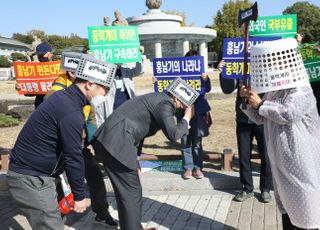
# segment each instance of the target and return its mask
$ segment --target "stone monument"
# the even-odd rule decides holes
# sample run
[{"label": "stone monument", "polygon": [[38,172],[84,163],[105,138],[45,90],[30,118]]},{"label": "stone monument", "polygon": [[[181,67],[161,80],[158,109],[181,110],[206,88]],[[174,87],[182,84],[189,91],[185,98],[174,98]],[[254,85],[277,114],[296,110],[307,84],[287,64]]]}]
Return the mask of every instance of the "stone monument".
[{"label": "stone monument", "polygon": [[150,9],[159,9],[162,3],[162,0],[146,0],[146,6]]},{"label": "stone monument", "polygon": [[204,57],[205,67],[206,69],[208,65],[208,47],[207,43],[213,40],[216,36],[216,31],[212,29],[200,27],[181,26],[182,20],[182,16],[167,14],[161,11],[162,0],[146,0],[145,4],[149,9],[142,15],[133,16],[126,19],[130,25],[137,26],[138,28],[140,44],[145,47],[145,54],[151,62],[154,57],[158,58],[165,57],[182,57],[191,49],[197,49],[200,55]]},{"label": "stone monument", "polygon": [[33,35],[33,40],[34,40],[30,46],[30,49],[33,51],[29,52],[26,53],[29,61],[33,61],[37,62],[39,61],[37,57],[37,55],[35,55],[36,51],[36,47],[42,42],[40,38],[39,38],[35,35]]},{"label": "stone monument", "polygon": [[36,47],[42,42],[40,38],[39,38],[35,35],[33,35],[33,40],[34,40],[31,45],[31,48],[33,52],[36,52]]},{"label": "stone monument", "polygon": [[110,21],[109,17],[105,16],[103,19],[104,26],[111,26],[109,25]]},{"label": "stone monument", "polygon": [[112,26],[127,26],[128,24],[129,23],[125,20],[122,20],[121,17],[121,12],[117,10],[114,12],[114,15],[116,19],[112,22]]}]

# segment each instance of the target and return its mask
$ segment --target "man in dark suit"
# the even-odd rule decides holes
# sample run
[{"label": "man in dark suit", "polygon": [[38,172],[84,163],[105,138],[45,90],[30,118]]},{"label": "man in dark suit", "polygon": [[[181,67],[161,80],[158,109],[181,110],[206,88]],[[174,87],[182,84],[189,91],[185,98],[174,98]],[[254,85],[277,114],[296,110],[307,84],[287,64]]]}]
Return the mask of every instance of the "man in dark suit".
[{"label": "man in dark suit", "polygon": [[[139,142],[146,137],[151,136],[161,129],[169,140],[176,140],[188,134],[189,122],[193,115],[193,108],[191,106],[198,96],[197,92],[181,79],[177,78],[168,88],[168,94],[164,93],[152,93],[136,97],[131,99],[115,110],[95,134],[93,144],[96,150],[96,154],[102,158],[107,172],[114,188],[116,195],[119,213],[120,227],[123,230],[137,230],[142,229],[141,222],[142,198],[142,190],[139,177],[137,173],[137,149]],[[175,110],[179,108],[186,110],[183,118],[177,124],[174,118]]]}]

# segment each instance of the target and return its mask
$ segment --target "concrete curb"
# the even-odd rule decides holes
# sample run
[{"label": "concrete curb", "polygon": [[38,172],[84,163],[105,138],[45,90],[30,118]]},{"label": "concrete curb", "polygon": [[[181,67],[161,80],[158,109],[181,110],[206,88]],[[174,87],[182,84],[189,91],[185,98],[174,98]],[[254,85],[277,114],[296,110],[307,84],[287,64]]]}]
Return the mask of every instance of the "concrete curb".
[{"label": "concrete curb", "polygon": [[[209,172],[205,173],[205,178],[198,180],[194,178],[187,180],[185,180],[181,177],[180,172],[153,172],[143,173],[141,177],[141,182],[144,192],[161,192],[166,191],[170,192],[175,191],[179,192],[188,191],[200,191],[223,190],[239,190],[242,188],[238,172],[232,172],[217,171],[213,172]],[[0,191],[4,191],[8,190],[8,186],[7,188],[5,173],[0,173]],[[259,189],[259,173],[254,172],[253,174],[254,188]],[[114,192],[113,188],[109,179],[104,179],[105,184],[108,192]]]},{"label": "concrete curb", "polygon": [[[188,180],[184,180],[181,176],[180,172],[175,173],[171,172],[152,172],[144,173],[141,177],[141,182],[143,191],[148,192],[166,191],[170,192],[175,191],[179,192],[188,191],[201,191],[224,190],[241,190],[242,186],[240,182],[239,172],[231,172],[218,171],[214,172],[209,172],[205,173],[205,177],[199,180],[192,178]],[[253,175],[254,188],[259,189],[259,173],[254,172]],[[108,192],[113,192],[113,189],[109,179],[105,179],[106,188]]]}]

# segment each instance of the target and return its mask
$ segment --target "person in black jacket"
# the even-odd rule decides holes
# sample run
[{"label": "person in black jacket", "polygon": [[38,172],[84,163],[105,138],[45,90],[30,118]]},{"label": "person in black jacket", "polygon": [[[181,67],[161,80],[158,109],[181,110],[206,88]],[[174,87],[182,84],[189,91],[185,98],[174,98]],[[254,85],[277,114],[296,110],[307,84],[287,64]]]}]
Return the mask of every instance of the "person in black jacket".
[{"label": "person in black jacket", "polygon": [[[235,79],[223,79],[220,73],[220,85],[223,93],[228,94],[232,93],[236,89],[238,90],[236,100],[235,106],[236,114],[236,123],[237,125],[236,130],[238,150],[240,167],[240,180],[243,187],[241,192],[234,197],[234,200],[240,202],[244,201],[254,195],[253,191],[254,187],[253,185],[252,170],[250,158],[251,158],[252,146],[253,138],[255,138],[257,142],[258,151],[260,155],[261,159],[260,178],[260,182],[261,198],[263,202],[267,203],[271,201],[270,191],[272,188],[272,177],[270,165],[267,153],[266,145],[264,137],[264,132],[263,125],[257,125],[254,123],[241,111],[240,106],[242,102],[242,99],[239,94],[239,89],[240,81]],[[225,64],[223,60],[218,64],[218,69],[221,73],[222,69]]]},{"label": "person in black jacket", "polygon": [[311,86],[313,90],[313,92],[317,102],[317,107],[319,115],[320,115],[320,83],[319,81],[317,82],[313,82],[312,81]]},{"label": "person in black jacket", "polygon": [[77,78],[72,86],[55,93],[40,105],[32,114],[22,129],[18,137],[14,147],[10,155],[10,162],[7,180],[9,191],[12,196],[28,219],[32,229],[64,229],[64,225],[59,211],[56,193],[55,179],[65,170],[73,194],[75,203],[72,211],[80,213],[84,212],[87,207],[87,201],[85,200],[84,167],[84,161],[82,151],[82,134],[85,122],[83,111],[83,107],[90,104],[91,99],[99,95],[105,95],[109,89],[108,80],[114,76],[100,75],[96,78],[92,77],[86,81],[83,75],[82,79]]},{"label": "person in black jacket", "polygon": [[[47,62],[51,61],[53,55],[52,50],[52,46],[46,43],[40,43],[36,48],[36,54],[38,58],[39,62]],[[46,94],[40,94],[35,96],[35,101],[34,103],[35,109],[43,102],[45,95]]]},{"label": "person in black jacket", "polygon": [[[53,50],[52,46],[44,42],[42,43],[40,43],[36,48],[36,52],[33,54],[36,55],[39,62],[50,62],[53,56],[52,50]],[[47,94],[36,94],[38,95],[30,94],[25,94],[25,96],[30,97],[31,97],[35,96],[34,107],[35,109],[43,102],[46,95]],[[15,87],[17,91],[19,89],[19,85],[18,87],[17,83]]]}]

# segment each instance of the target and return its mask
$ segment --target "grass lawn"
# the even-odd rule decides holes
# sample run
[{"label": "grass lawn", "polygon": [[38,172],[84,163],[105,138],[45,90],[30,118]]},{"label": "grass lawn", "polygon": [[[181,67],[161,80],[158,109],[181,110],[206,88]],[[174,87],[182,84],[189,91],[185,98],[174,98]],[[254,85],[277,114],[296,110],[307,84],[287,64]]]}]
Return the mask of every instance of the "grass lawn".
[{"label": "grass lawn", "polygon": [[9,127],[18,125],[20,121],[18,119],[14,118],[11,116],[6,115],[2,113],[0,113],[0,127]]}]

